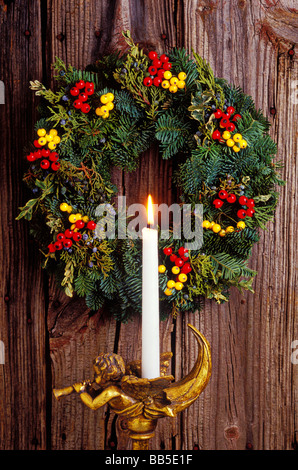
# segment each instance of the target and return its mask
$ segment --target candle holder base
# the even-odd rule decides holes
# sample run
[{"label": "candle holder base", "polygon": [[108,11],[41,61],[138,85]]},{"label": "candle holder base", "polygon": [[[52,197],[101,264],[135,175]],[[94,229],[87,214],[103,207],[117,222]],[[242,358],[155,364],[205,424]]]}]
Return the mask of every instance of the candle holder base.
[{"label": "candle holder base", "polygon": [[192,369],[187,376],[174,383],[173,375],[166,375],[172,353],[162,353],[161,358],[161,376],[153,379],[141,378],[141,361],[130,362],[126,367],[121,356],[110,353],[99,355],[93,363],[95,373],[93,381],[87,380],[65,388],[53,390],[54,396],[59,399],[76,391],[85,405],[94,410],[108,404],[112,410],[122,419],[122,429],[126,428],[132,441],[134,450],[149,450],[149,440],[153,437],[159,418],[168,417],[174,417],[193,403],[206,387],[211,375],[211,353],[209,344],[202,334],[191,325],[187,324],[196,338],[199,347],[198,356]]}]

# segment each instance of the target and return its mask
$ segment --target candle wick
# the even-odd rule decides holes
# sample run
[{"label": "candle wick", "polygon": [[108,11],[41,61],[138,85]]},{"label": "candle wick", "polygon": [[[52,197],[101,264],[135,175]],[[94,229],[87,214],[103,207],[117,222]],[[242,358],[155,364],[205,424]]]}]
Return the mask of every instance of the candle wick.
[{"label": "candle wick", "polygon": [[147,223],[147,228],[150,229],[152,228],[152,224],[151,223]]}]

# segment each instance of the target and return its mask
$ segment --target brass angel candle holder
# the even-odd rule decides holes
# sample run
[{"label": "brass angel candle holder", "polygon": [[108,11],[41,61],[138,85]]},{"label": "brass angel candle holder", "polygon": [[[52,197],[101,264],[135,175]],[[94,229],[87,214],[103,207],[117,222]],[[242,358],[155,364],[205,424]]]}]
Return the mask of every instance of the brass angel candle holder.
[{"label": "brass angel candle holder", "polygon": [[121,356],[111,353],[101,354],[94,360],[93,365],[95,374],[93,381],[87,380],[62,389],[54,389],[53,392],[57,400],[76,391],[85,405],[94,410],[108,404],[113,412],[119,415],[121,419],[125,419],[134,450],[149,450],[149,439],[153,436],[159,418],[168,417],[174,417],[193,403],[203,391],[209,381],[211,373],[211,353],[209,344],[202,334],[194,327],[188,324],[196,338],[199,347],[198,356],[192,369],[188,375],[177,382],[173,382],[174,378],[172,375],[166,375],[172,353],[162,353],[161,358],[161,377],[151,379],[141,378],[141,361],[133,361],[126,366]]}]

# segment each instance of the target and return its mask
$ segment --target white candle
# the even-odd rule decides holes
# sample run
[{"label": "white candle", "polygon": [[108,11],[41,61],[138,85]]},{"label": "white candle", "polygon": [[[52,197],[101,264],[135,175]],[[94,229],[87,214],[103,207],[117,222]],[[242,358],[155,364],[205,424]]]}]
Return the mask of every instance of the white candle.
[{"label": "white candle", "polygon": [[159,292],[158,269],[158,234],[157,230],[149,227],[154,223],[151,195],[148,198],[148,224],[149,228],[143,228],[142,233],[142,325],[142,377],[150,379],[155,378],[160,376],[160,362],[159,317]]}]

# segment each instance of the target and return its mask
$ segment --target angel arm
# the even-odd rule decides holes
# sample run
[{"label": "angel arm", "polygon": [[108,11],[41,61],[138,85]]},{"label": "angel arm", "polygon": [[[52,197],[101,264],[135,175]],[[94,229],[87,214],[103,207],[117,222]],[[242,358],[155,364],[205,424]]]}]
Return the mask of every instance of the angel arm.
[{"label": "angel arm", "polygon": [[117,398],[121,396],[121,391],[118,387],[114,386],[109,386],[93,399],[92,397],[87,391],[81,390],[79,392],[80,397],[83,403],[87,406],[93,410],[96,410],[101,407],[108,403],[115,398]]}]

